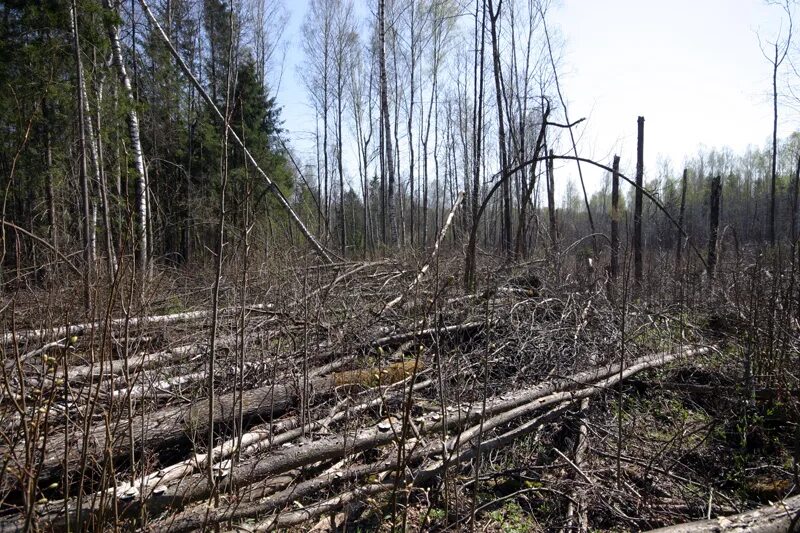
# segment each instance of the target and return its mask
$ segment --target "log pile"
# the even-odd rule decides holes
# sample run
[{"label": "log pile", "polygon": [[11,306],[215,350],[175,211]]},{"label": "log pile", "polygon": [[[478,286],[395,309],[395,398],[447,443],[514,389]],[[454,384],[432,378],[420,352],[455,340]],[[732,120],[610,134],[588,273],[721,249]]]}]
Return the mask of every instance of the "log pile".
[{"label": "log pile", "polygon": [[[138,319],[137,335],[146,336],[151,329],[180,324],[180,333],[162,335],[162,345],[120,355],[92,347],[82,339],[58,339],[66,334],[121,326],[121,319],[66,329],[34,330],[6,335],[4,346],[25,345],[27,352],[6,359],[6,387],[0,405],[3,420],[12,422],[3,434],[0,531],[101,529],[113,523],[154,531],[188,531],[247,522],[251,531],[272,530],[359,511],[367,499],[395,508],[431,487],[464,493],[447,484],[474,466],[477,485],[481,461],[566,427],[577,412],[583,420],[592,396],[602,405],[631,376],[700,358],[715,351],[710,342],[679,340],[660,350],[634,349],[620,358],[615,322],[592,302],[602,294],[564,299],[500,285],[478,297],[458,294],[451,280],[437,276],[426,285],[416,269],[381,263],[333,265],[310,291],[305,283],[290,297],[222,311],[216,365],[209,380],[206,311]],[[595,483],[586,457],[592,454],[591,430],[581,421],[577,446],[555,449],[553,463],[569,469],[571,522],[585,528],[593,491],[578,489]],[[213,382],[215,397],[212,409],[208,397],[208,382]],[[474,520],[474,512],[455,518],[459,522]],[[206,440],[213,424],[215,441]]]}]

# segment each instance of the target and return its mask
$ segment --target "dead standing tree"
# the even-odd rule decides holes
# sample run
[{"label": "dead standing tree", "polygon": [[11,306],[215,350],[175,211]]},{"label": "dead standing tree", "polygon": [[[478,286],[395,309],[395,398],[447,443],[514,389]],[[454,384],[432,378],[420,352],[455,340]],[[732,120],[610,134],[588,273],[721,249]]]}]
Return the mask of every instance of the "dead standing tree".
[{"label": "dead standing tree", "polygon": [[771,164],[770,201],[770,244],[775,247],[776,241],[776,191],[777,169],[777,157],[778,143],[777,139],[778,109],[777,74],[780,66],[786,58],[791,42],[793,28],[789,0],[785,0],[780,3],[787,16],[789,23],[788,34],[782,43],[779,34],[774,43],[768,43],[773,50],[769,56],[759,38],[759,45],[764,56],[770,63],[772,68],[772,84],[773,118]]},{"label": "dead standing tree", "polygon": [[720,212],[720,208],[722,197],[722,191],[721,176],[718,175],[712,179],[710,185],[710,228],[708,244],[707,265],[707,273],[709,278],[713,279],[715,275],[715,269],[717,261],[717,246]]},{"label": "dead standing tree", "polygon": [[551,251],[554,255],[557,251],[558,245],[557,224],[555,202],[554,181],[554,168],[553,159],[554,153],[552,149],[549,152],[550,157],[546,164],[546,173],[547,195],[549,222],[549,227]]},{"label": "dead standing tree", "polygon": [[[395,178],[393,157],[391,140],[392,136],[389,114],[387,79],[386,54],[385,0],[379,0],[378,22],[379,26],[379,53],[380,113],[383,135],[383,147],[385,151],[385,163],[384,167],[388,176],[386,200],[389,231],[388,240],[390,244],[398,243],[398,230],[396,220],[396,209],[394,197]],[[384,232],[384,240],[388,239],[385,231],[387,220],[382,221]]]},{"label": "dead standing tree", "polygon": [[643,245],[642,238],[642,220],[643,198],[642,194],[643,182],[644,117],[640,116],[637,120],[637,155],[635,201],[634,208],[634,227],[633,244],[634,266],[634,277],[637,290],[641,287],[643,275],[643,270],[642,249]]},{"label": "dead standing tree", "polygon": [[678,230],[676,252],[676,273],[680,268],[681,258],[683,243],[683,239],[681,233],[682,232],[685,218],[686,202],[686,198],[688,181],[688,169],[684,168],[683,173],[681,191],[680,209],[678,223]]},{"label": "dead standing tree", "polygon": [[[307,17],[302,26],[303,42],[303,49],[306,59],[301,76],[313,100],[318,112],[321,111],[322,121],[322,144],[317,137],[317,151],[322,153],[322,168],[317,165],[317,181],[322,180],[322,189],[319,193],[320,210],[317,215],[320,220],[319,229],[324,239],[328,239],[330,228],[328,224],[330,220],[329,147],[328,138],[329,128],[329,114],[331,105],[330,84],[332,47],[334,18],[332,4],[328,2],[315,1],[310,3]],[[326,222],[322,230],[322,220]]]},{"label": "dead standing tree", "polygon": [[[499,1],[495,10],[493,0],[488,0],[491,38],[492,42],[493,70],[498,116],[498,137],[501,171],[504,175],[508,166],[508,157],[506,147],[505,125],[503,109],[502,71],[500,61],[500,54],[498,40],[497,22],[501,12],[502,0]],[[511,255],[512,249],[511,187],[509,180],[504,180],[502,188],[502,248],[508,259]]]},{"label": "dead standing tree", "polygon": [[619,198],[619,168],[620,158],[616,154],[613,159],[612,185],[611,210],[611,248],[610,271],[610,277],[612,285],[618,275],[619,267],[619,223],[620,219]]}]

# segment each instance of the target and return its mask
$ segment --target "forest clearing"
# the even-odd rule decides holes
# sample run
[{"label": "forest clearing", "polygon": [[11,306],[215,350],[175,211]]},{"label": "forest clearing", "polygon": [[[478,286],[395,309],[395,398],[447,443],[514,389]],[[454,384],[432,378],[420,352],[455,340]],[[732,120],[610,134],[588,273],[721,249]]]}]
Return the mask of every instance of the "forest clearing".
[{"label": "forest clearing", "polygon": [[[791,78],[793,2],[771,4],[788,22],[777,36],[758,40],[771,76],[772,136],[766,148],[702,149],[678,171],[646,168],[645,117],[629,120],[634,149],[599,160],[582,152],[580,134],[589,118],[570,118],[559,80],[559,56],[546,0],[375,0],[363,11],[350,0],[309,0],[303,22],[300,72],[316,127],[311,155],[293,147],[273,86],[288,17],[283,3],[252,0],[71,0],[0,3],[0,169],[3,197],[0,285],[0,532],[45,531],[689,531],[800,532],[800,134],[778,138],[779,113],[793,111],[780,80]],[[589,188],[592,172],[602,177],[602,187]]]}]

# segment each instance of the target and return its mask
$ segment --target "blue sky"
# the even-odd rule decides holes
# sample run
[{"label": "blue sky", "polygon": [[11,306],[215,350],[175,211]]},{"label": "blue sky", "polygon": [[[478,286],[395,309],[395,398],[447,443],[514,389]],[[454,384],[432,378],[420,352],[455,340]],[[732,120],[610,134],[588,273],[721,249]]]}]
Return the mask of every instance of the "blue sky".
[{"label": "blue sky", "polygon": [[[763,145],[770,138],[772,125],[771,88],[771,66],[759,50],[759,34],[763,43],[774,40],[779,31],[785,34],[788,26],[781,8],[759,0],[561,0],[550,9],[549,24],[563,44],[560,79],[571,119],[587,117],[578,132],[580,154],[607,162],[615,152],[621,155],[623,170],[631,170],[635,162],[636,116],[645,116],[645,162],[648,176],[656,176],[658,158],[669,158],[678,173],[686,158],[695,155],[701,145],[732,148],[738,154],[750,144]],[[301,59],[300,28],[308,2],[286,0],[290,15],[285,35],[289,41],[278,98],[291,142],[303,158],[313,158],[313,118],[305,91],[296,72]],[[785,136],[798,126],[796,114],[789,108],[783,109],[778,133]],[[558,176],[562,188],[566,177],[577,177],[572,165],[564,165]],[[602,173],[590,172],[586,175],[591,190],[600,186]],[[366,0],[356,0],[358,13],[369,14]],[[795,37],[800,44],[800,27],[795,27]],[[790,71],[786,63],[783,73],[785,80]]]}]

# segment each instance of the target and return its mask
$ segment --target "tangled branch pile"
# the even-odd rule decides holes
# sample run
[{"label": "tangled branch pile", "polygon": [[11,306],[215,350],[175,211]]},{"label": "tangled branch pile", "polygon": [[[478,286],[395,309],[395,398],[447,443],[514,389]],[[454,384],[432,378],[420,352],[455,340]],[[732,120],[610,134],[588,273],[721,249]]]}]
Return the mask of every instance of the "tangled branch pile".
[{"label": "tangled branch pile", "polygon": [[[187,312],[7,334],[2,405],[2,531],[100,529],[111,524],[126,524],[154,531],[192,531],[216,524],[261,531],[320,521],[318,525],[341,527],[348,520],[374,527],[422,527],[439,521],[460,526],[479,520],[518,520],[503,502],[529,502],[542,527],[587,528],[591,510],[593,526],[650,528],[713,513],[740,511],[736,496],[719,492],[713,498],[687,458],[719,428],[696,420],[636,420],[636,402],[644,402],[655,375],[662,383],[679,381],[692,394],[691,379],[718,358],[719,350],[678,310],[650,313],[631,307],[625,321],[600,288],[571,293],[542,283],[536,275],[497,274],[481,295],[460,294],[444,263],[425,284],[410,284],[418,269],[384,261],[292,270],[284,283],[249,289],[260,304],[234,305],[219,312],[212,379],[209,375],[209,311]],[[646,435],[662,423],[664,432],[682,422],[680,442],[671,436],[661,443],[642,437],[642,426]]]}]

